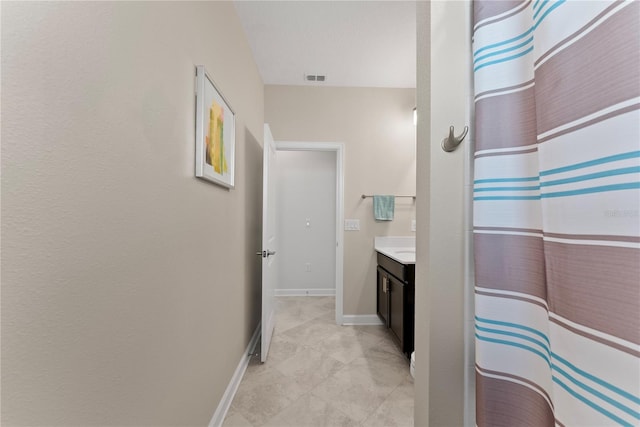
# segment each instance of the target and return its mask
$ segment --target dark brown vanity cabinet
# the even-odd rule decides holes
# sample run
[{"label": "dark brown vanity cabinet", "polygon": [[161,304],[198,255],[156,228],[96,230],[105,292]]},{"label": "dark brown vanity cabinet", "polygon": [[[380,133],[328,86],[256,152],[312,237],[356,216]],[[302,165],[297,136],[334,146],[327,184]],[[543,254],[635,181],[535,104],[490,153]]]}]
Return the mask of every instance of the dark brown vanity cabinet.
[{"label": "dark brown vanity cabinet", "polygon": [[414,348],[414,328],[415,264],[402,264],[378,252],[377,283],[377,313],[383,323],[389,330],[392,336],[405,355],[409,357]]}]

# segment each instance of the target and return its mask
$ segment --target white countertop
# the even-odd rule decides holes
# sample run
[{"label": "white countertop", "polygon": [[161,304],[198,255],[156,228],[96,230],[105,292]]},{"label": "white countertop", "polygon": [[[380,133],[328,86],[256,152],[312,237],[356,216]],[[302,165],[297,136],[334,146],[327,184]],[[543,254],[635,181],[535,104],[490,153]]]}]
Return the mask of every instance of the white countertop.
[{"label": "white countertop", "polygon": [[379,237],[375,237],[374,242],[374,250],[404,264],[415,264],[415,237],[411,236],[381,236]]}]

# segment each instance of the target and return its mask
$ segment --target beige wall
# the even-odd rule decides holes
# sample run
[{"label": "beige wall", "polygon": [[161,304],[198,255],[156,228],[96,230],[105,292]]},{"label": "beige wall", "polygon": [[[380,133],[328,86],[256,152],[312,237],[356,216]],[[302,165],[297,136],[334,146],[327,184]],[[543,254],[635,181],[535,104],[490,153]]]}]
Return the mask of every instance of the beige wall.
[{"label": "beige wall", "polygon": [[416,280],[415,297],[415,335],[414,344],[415,358],[414,381],[415,400],[414,409],[414,426],[428,427],[430,406],[429,393],[429,354],[430,312],[430,289],[428,282],[430,247],[431,176],[430,172],[431,154],[430,140],[431,112],[431,99],[430,36],[430,2],[418,2],[416,6],[417,28],[417,108],[421,117],[417,123],[417,186],[416,216],[421,222],[417,223],[416,238],[416,259],[415,276]]},{"label": "beige wall", "polygon": [[[207,425],[259,321],[260,261],[254,254],[260,245],[263,85],[231,3],[2,2],[2,425]],[[204,64],[237,113],[236,189],[230,191],[194,178],[194,65]]]},{"label": "beige wall", "polygon": [[270,124],[275,141],[330,142],[345,143],[345,190],[344,195],[345,219],[360,219],[361,231],[345,231],[344,262],[344,315],[362,315],[375,314],[376,292],[376,259],[373,247],[374,236],[387,235],[413,235],[410,226],[415,214],[415,205],[412,199],[396,199],[395,220],[388,222],[376,222],[373,217],[372,199],[361,200],[361,194],[415,194],[415,129],[412,111],[415,105],[415,89],[393,89],[286,86],[266,85],[265,90],[265,121]]},{"label": "beige wall", "polygon": [[465,346],[465,324],[473,326],[473,318],[468,315],[472,295],[466,288],[469,257],[467,244],[471,235],[468,199],[470,189],[469,164],[471,137],[467,138],[455,152],[447,153],[440,148],[441,140],[447,135],[449,127],[454,124],[457,136],[471,120],[469,115],[470,95],[470,2],[437,1],[418,4],[418,111],[429,111],[429,123],[418,123],[418,210],[416,293],[416,391],[415,426],[448,426],[475,425],[473,418],[465,417],[465,411],[472,412],[472,406],[465,406],[465,370],[472,370],[473,358],[469,354],[465,359],[465,351],[472,352],[472,346]]}]

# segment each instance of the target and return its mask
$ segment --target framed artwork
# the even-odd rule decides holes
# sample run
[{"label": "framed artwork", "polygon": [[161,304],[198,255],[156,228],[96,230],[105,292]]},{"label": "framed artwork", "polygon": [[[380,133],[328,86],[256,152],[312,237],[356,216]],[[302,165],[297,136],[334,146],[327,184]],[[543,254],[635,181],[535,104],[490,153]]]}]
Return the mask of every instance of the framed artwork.
[{"label": "framed artwork", "polygon": [[196,176],[228,188],[234,188],[235,162],[235,113],[217,88],[203,66],[196,66]]}]

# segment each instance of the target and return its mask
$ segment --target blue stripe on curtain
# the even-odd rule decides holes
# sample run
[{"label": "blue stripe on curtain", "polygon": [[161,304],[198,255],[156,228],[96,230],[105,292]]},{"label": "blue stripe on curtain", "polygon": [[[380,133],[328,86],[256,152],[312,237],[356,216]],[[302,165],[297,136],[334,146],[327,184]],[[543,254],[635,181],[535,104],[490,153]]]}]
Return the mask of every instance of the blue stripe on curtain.
[{"label": "blue stripe on curtain", "polygon": [[[516,42],[526,37],[535,31],[535,30],[546,17],[554,10],[567,0],[558,0],[541,16],[539,20],[534,23],[528,30],[521,34],[517,36],[504,41],[492,44],[481,48],[475,51],[473,55],[475,57],[481,52],[498,47],[500,47],[511,43]],[[498,53],[489,54],[489,55],[494,55]],[[530,39],[533,41],[533,38]]]},{"label": "blue stripe on curtain", "polygon": [[578,163],[565,166],[548,170],[544,170],[540,171],[540,176],[547,176],[553,174],[565,172],[574,170],[598,165],[612,162],[616,161],[625,160],[636,158],[640,158],[640,151],[631,151],[595,159],[585,162]]},{"label": "blue stripe on curtain", "polygon": [[474,197],[473,200],[476,201],[488,201],[511,200],[540,200],[541,198],[539,195],[537,196],[484,196]]},{"label": "blue stripe on curtain", "polygon": [[531,46],[531,47],[522,52],[519,53],[515,55],[497,60],[492,61],[481,64],[474,67],[474,71],[476,71],[485,67],[501,63],[510,61],[521,57],[533,51],[533,46]]},{"label": "blue stripe on curtain", "polygon": [[474,57],[480,53],[481,52],[498,47],[500,47],[513,42],[521,40],[521,39],[526,37],[534,31],[533,27],[530,28],[530,29],[523,33],[515,37],[501,42],[495,43],[491,45],[486,46],[475,51],[474,56]]},{"label": "blue stripe on curtain", "polygon": [[547,356],[538,350],[530,346],[506,340],[501,340],[484,336],[477,333],[475,335],[477,339],[488,342],[510,346],[518,348],[524,349],[539,356],[551,367],[551,362],[548,356]]},{"label": "blue stripe on curtain", "polygon": [[546,344],[536,339],[523,334],[518,333],[499,330],[498,329],[486,328],[476,325],[476,330],[483,332],[491,333],[513,337],[522,339],[523,340],[528,341],[541,347],[549,357],[551,356],[549,348]]},{"label": "blue stripe on curtain", "polygon": [[541,182],[540,186],[544,187],[549,186],[565,184],[607,177],[616,176],[634,173],[640,173],[640,166],[631,167],[623,168],[616,169],[578,176],[551,181]]},{"label": "blue stripe on curtain", "polygon": [[536,11],[541,5],[541,0],[536,0],[533,5],[533,10]]},{"label": "blue stripe on curtain", "polygon": [[[501,191],[524,191],[539,190],[544,187],[574,183],[609,177],[636,173],[640,173],[640,166],[639,166],[616,169],[578,176],[550,181],[542,181],[538,186],[508,187],[486,187],[474,188],[474,192]],[[495,183],[518,182],[523,182],[537,180],[538,178],[532,179],[523,179],[519,180],[515,179],[502,179],[480,180],[483,182],[477,182],[478,184],[483,183]]]},{"label": "blue stripe on curtain", "polygon": [[620,418],[598,405],[589,400],[572,389],[555,376],[552,376],[552,380],[559,385],[569,393],[584,403],[606,416],[616,422],[620,425],[626,427],[632,427],[634,425]]},{"label": "blue stripe on curtain", "polygon": [[[474,0],[474,7],[483,23],[474,22],[473,64],[475,84],[476,147],[492,147],[492,138],[500,140],[500,150],[476,150],[474,163],[474,227],[479,230],[532,230],[536,233],[507,233],[509,238],[486,239],[484,233],[474,234],[476,272],[492,267],[492,278],[508,296],[488,296],[481,291],[492,284],[477,283],[475,324],[477,376],[525,380],[538,395],[508,385],[508,381],[477,381],[476,407],[478,427],[486,427],[514,420],[533,427],[533,423],[579,425],[588,421],[594,424],[640,425],[640,361],[635,350],[640,336],[632,333],[639,321],[619,313],[640,312],[640,287],[637,264],[640,254],[637,220],[612,221],[606,214],[610,208],[637,214],[640,193],[640,130],[637,113],[613,114],[612,110],[640,98],[640,1],[605,0],[586,2],[535,0],[505,13],[489,0]],[[544,235],[617,236],[615,240],[580,241],[580,255],[575,255],[575,245],[544,244]],[[517,297],[523,280],[530,280],[543,290],[540,301]],[[525,141],[508,138],[520,127],[540,143],[522,148]],[[510,250],[517,265],[501,264],[497,255]],[[595,267],[612,271],[605,279],[589,274]],[[567,325],[550,320],[551,309],[566,317]],[[536,58],[546,58],[535,67],[532,58],[534,44]],[[570,276],[580,269],[586,273],[580,279]]]},{"label": "blue stripe on curtain", "polygon": [[[482,51],[506,45],[519,40],[527,36],[533,32],[549,14],[552,11],[561,5],[565,0],[559,0],[553,4],[528,31],[518,36],[505,41],[490,45],[478,50],[474,53],[474,57]],[[511,61],[522,57],[532,52],[534,48],[533,45],[525,50],[517,54],[507,57],[483,63],[475,66],[473,70],[475,72],[485,67]],[[498,51],[486,54],[481,57],[475,59],[473,62],[475,64],[479,61],[508,52],[513,51],[533,43],[533,37],[530,37],[527,41],[519,45]],[[542,10],[541,7],[538,12]]]},{"label": "blue stripe on curtain", "polygon": [[[543,359],[550,367],[552,371],[558,373],[583,390],[599,399],[640,420],[640,413],[632,409],[618,401],[605,395],[579,380],[567,372],[551,361],[552,359],[561,358],[553,352],[548,356],[537,349],[528,345],[506,339],[500,339],[492,338],[476,333],[475,335],[477,339],[495,344],[505,345],[525,350]],[[506,331],[484,330],[484,332],[489,332],[505,336],[518,338],[533,342],[542,347],[546,353],[550,353],[548,347],[541,342],[521,334],[516,334]],[[625,422],[597,404],[589,398],[581,396],[581,400],[593,408],[617,422]],[[593,376],[588,374],[587,378],[614,391],[616,388]],[[629,394],[621,390],[617,393],[624,397]],[[568,391],[575,392],[570,387],[565,385]],[[477,330],[482,331],[483,328],[476,326]],[[554,380],[560,381],[554,374]]]},{"label": "blue stripe on curtain", "polygon": [[541,3],[538,3],[538,8],[535,7],[533,8],[534,12],[533,18],[535,19],[538,15],[544,8],[545,5],[549,3],[549,0],[545,0]]},{"label": "blue stripe on curtain", "polygon": [[509,178],[502,178],[484,179],[474,180],[474,184],[492,183],[515,182],[523,182],[538,181],[540,176],[536,176],[534,177]]},{"label": "blue stripe on curtain", "polygon": [[[634,403],[640,405],[640,398],[631,394],[626,391],[587,372],[577,367],[564,358],[550,350],[550,342],[547,336],[543,332],[527,326],[511,322],[506,322],[489,319],[480,318],[476,316],[476,329],[485,332],[490,332],[496,334],[524,339],[540,346],[547,352],[552,360],[560,362],[576,373]],[[546,344],[522,334],[516,334],[509,331],[494,329],[489,330],[478,325],[478,323],[486,323],[518,329],[533,333],[543,338],[546,342]],[[561,373],[575,383],[579,383],[577,379],[552,362],[551,367]],[[619,404],[621,409],[628,413],[636,418],[640,419],[640,412],[635,411],[617,402],[614,406]],[[545,362],[550,359],[544,357]],[[527,350],[532,348],[527,346]]]},{"label": "blue stripe on curtain", "polygon": [[479,61],[480,61],[487,58],[501,54],[510,52],[518,49],[524,47],[533,41],[533,37],[531,37],[521,44],[515,46],[491,53],[481,56],[475,59],[473,62],[475,64]]},{"label": "blue stripe on curtain", "polygon": [[533,333],[539,336],[546,341],[547,344],[550,345],[550,342],[548,336],[540,331],[531,327],[511,322],[509,322],[477,317],[479,316],[475,316],[476,321],[490,324],[495,325],[505,326],[522,330]]},{"label": "blue stripe on curtain", "polygon": [[523,191],[540,190],[540,186],[538,185],[539,186],[519,187],[486,187],[474,189],[474,192],[497,191]]},{"label": "blue stripe on curtain", "polygon": [[549,193],[543,193],[540,198],[548,198],[565,197],[588,194],[607,192],[625,190],[629,190],[640,189],[640,182],[631,182],[629,183],[625,183],[608,185],[574,190]]}]

